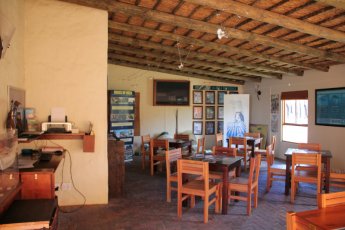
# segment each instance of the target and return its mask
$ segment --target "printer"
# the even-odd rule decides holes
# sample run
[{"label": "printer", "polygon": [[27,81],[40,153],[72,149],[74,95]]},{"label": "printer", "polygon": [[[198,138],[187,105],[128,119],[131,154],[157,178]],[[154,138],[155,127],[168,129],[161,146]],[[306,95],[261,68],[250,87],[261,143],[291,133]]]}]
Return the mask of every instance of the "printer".
[{"label": "printer", "polygon": [[42,131],[46,133],[71,133],[72,131],[72,123],[66,122],[43,122],[42,125]]}]

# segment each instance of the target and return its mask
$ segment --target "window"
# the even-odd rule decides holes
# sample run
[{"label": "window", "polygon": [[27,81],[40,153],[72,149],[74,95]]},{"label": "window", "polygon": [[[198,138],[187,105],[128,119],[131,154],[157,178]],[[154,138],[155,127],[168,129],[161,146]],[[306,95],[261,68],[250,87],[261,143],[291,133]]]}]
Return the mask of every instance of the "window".
[{"label": "window", "polygon": [[308,91],[295,91],[291,92],[283,92],[281,97],[282,101],[282,139],[283,141],[299,143],[306,143],[308,139]]}]

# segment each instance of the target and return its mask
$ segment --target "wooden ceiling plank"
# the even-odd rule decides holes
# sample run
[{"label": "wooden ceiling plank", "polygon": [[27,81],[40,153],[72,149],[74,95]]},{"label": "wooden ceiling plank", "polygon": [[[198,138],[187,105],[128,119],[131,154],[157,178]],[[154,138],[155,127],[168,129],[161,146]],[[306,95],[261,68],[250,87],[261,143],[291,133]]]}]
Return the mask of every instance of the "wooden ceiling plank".
[{"label": "wooden ceiling plank", "polygon": [[218,43],[210,42],[192,38],[178,35],[172,33],[154,30],[146,28],[130,25],[125,24],[112,21],[109,21],[109,28],[118,29],[131,32],[134,31],[137,33],[141,33],[152,36],[157,36],[166,39],[175,41],[179,41],[184,43],[191,44],[218,50],[222,50],[233,53],[238,53],[245,56],[258,58],[281,64],[288,64],[293,65],[299,67],[310,69],[314,69],[326,72],[328,71],[328,68],[295,62],[290,60],[286,60],[283,58],[276,57],[263,54],[255,53],[257,52],[247,50],[239,49],[235,47],[231,47],[226,45],[222,45]]},{"label": "wooden ceiling plank", "polygon": [[[240,85],[244,85],[244,82],[235,82],[227,79],[223,79],[212,77],[202,76],[190,73],[184,73],[176,71],[169,70],[163,69],[158,69],[154,71],[156,72],[159,72],[164,73],[181,76],[207,80],[211,80],[213,81],[231,84]],[[113,60],[109,60],[109,64],[111,64],[123,66],[128,67],[145,70],[149,71],[153,71],[153,70],[148,67],[147,66],[133,63],[129,63],[125,61],[116,60],[112,59]]]},{"label": "wooden ceiling plank", "polygon": [[[185,53],[189,52],[189,58],[196,58],[202,60],[202,59],[211,60],[221,63],[227,63],[228,65],[243,66],[249,68],[258,69],[271,72],[279,72],[276,70],[282,70],[287,74],[294,74],[299,76],[303,76],[303,72],[299,71],[289,72],[291,70],[287,69],[279,68],[253,64],[227,58],[228,57],[214,56],[209,54],[183,50],[184,54]],[[166,52],[173,53],[173,54],[177,52],[177,48],[173,47],[165,46],[152,42],[131,38],[113,34],[110,34],[109,37],[110,41],[114,41],[132,45],[133,46],[138,46],[151,48],[162,51]],[[281,75],[279,74],[266,73],[265,76],[261,75],[262,77],[281,78]],[[257,75],[258,71],[251,71],[255,74],[252,75]]]},{"label": "wooden ceiling plank", "polygon": [[[144,15],[144,18],[147,19],[182,27],[187,28],[193,30],[201,31],[209,33],[215,33],[219,27],[219,25],[212,24],[205,22],[201,21],[169,14],[157,11],[153,11],[145,8],[117,2],[113,2],[110,7],[110,10],[115,11],[119,11],[126,14],[131,15],[136,15],[140,16]],[[232,28],[223,28],[232,37],[246,41],[260,43],[265,45],[288,50],[321,58],[345,63],[345,56],[334,53],[316,49],[307,46],[294,43],[275,38],[262,35],[239,30]]]},{"label": "wooden ceiling plank", "polygon": [[[320,26],[297,19],[265,10],[257,8],[238,2],[230,0],[225,1],[223,0],[185,0],[185,2],[201,5],[224,11],[228,13],[233,13],[245,17],[254,19],[260,21],[281,26],[287,28],[320,37],[331,40],[340,42],[345,43],[345,33],[335,30]],[[323,0],[326,1],[332,1],[330,0]]]},{"label": "wooden ceiling plank", "polygon": [[329,5],[339,8],[344,9],[345,11],[345,1],[343,0],[315,0],[315,1]]},{"label": "wooden ceiling plank", "polygon": [[[179,57],[175,55],[175,56],[170,53],[168,54],[170,55],[162,55],[162,53],[153,51],[147,52],[143,50],[133,48],[123,47],[118,45],[110,44],[109,49],[133,54],[146,56],[153,57],[157,59],[162,59],[177,62],[179,61]],[[214,64],[207,62],[203,61],[199,61],[191,59],[186,59],[183,64],[190,64],[202,66],[209,68],[219,69],[225,71],[229,71],[243,73],[249,75],[255,76],[255,73],[251,72],[252,71],[247,71],[236,68],[229,67],[219,64]],[[234,76],[234,79],[249,81],[256,81],[258,80],[252,77],[240,77]],[[181,56],[182,60],[186,58]]]},{"label": "wooden ceiling plank", "polygon": [[[160,62],[157,69],[161,67],[165,67],[171,69],[175,69],[176,71],[187,72],[191,72],[199,74],[211,76],[221,78],[227,78],[229,79],[243,81],[244,77],[233,76],[228,74],[222,74],[215,72],[207,70],[203,70],[185,66],[179,70],[177,65],[173,64],[164,63],[161,61],[165,58],[160,57],[156,57],[161,60],[160,61]],[[114,54],[108,54],[109,59],[110,58],[120,58],[123,60],[131,61],[135,61],[138,60],[143,61],[143,59],[141,58],[124,55],[119,56]],[[146,64],[154,65],[157,65],[157,63],[158,62],[145,59]],[[261,78],[253,78],[255,77],[251,78],[250,81],[257,82],[261,82]],[[249,80],[247,76],[246,80]]]}]

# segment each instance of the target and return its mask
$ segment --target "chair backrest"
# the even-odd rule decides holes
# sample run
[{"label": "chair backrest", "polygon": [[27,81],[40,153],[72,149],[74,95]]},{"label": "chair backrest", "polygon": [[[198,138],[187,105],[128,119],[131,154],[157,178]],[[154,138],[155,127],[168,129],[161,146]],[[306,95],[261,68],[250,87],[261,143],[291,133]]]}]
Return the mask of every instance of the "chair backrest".
[{"label": "chair backrest", "polygon": [[260,138],[261,134],[258,132],[256,133],[244,133],[244,136],[247,137]]},{"label": "chair backrest", "polygon": [[343,192],[338,192],[322,194],[318,194],[319,196],[319,200],[318,204],[319,208],[323,208],[331,206],[344,205],[345,205],[345,191],[341,191]]},{"label": "chair backrest", "polygon": [[321,151],[321,144],[315,143],[299,143],[298,146],[299,149],[304,149],[316,151]]},{"label": "chair backrest", "polygon": [[237,154],[237,148],[224,147],[220,146],[213,146],[212,151],[213,155],[217,155],[231,157],[235,157]]},{"label": "chair backrest", "polygon": [[182,188],[182,178],[183,174],[187,174],[197,176],[202,176],[204,183],[204,191],[208,191],[209,187],[209,164],[208,162],[192,160],[182,159],[178,159],[178,188]]},{"label": "chair backrest", "polygon": [[247,149],[247,142],[246,138],[242,137],[230,137],[229,142],[229,147],[233,147],[233,145],[238,149],[239,147],[244,148],[245,152]]},{"label": "chair backrest", "polygon": [[174,149],[167,151],[166,152],[166,172],[168,182],[172,173],[172,171],[171,167],[172,163],[177,162],[177,160],[182,158],[182,153],[181,148],[176,148],[178,149]]},{"label": "chair backrest", "polygon": [[254,157],[251,157],[250,160],[250,168],[248,180],[248,185],[251,189],[252,184],[257,183],[258,183],[258,181],[260,170],[261,160],[261,156],[262,155],[258,154]]},{"label": "chair backrest", "polygon": [[150,142],[150,155],[152,155],[153,156],[155,152],[158,148],[161,148],[165,150],[169,150],[169,141],[166,139],[151,139]]},{"label": "chair backrest", "polygon": [[189,140],[189,134],[174,134],[174,139],[181,140]]},{"label": "chair backrest", "polygon": [[199,137],[197,144],[197,148],[196,153],[200,154],[198,153],[200,153],[204,154],[205,152],[205,136],[204,136],[200,138]]},{"label": "chair backrest", "polygon": [[215,136],[216,140],[216,144],[214,145],[219,146],[223,146],[223,134],[221,133],[217,133]]},{"label": "chair backrest", "polygon": [[145,145],[149,145],[150,143],[151,138],[149,134],[141,136],[142,143],[141,146],[141,151],[144,152],[146,151],[145,146]]},{"label": "chair backrest", "polygon": [[273,155],[275,153],[276,141],[276,136],[274,135],[272,135],[271,139],[271,143],[270,143],[272,146]]}]

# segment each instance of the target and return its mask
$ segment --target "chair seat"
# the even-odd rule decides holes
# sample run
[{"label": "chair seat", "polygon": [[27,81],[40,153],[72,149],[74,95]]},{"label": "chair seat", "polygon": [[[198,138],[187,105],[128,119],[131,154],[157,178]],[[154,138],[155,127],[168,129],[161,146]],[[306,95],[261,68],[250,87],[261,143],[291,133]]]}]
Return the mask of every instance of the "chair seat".
[{"label": "chair seat", "polygon": [[176,181],[177,183],[178,177],[177,172],[175,172],[171,174],[170,177],[170,181]]},{"label": "chair seat", "polygon": [[297,181],[304,182],[304,181],[308,182],[317,181],[317,171],[301,170],[296,170],[295,173],[295,180]]},{"label": "chair seat", "polygon": [[[203,196],[204,192],[204,181],[202,180],[193,180],[184,184],[183,185],[181,189],[182,191],[182,193],[189,194],[194,194],[199,196]],[[217,187],[218,184],[211,181],[209,183],[209,192],[211,193],[215,191],[216,191]]]}]

